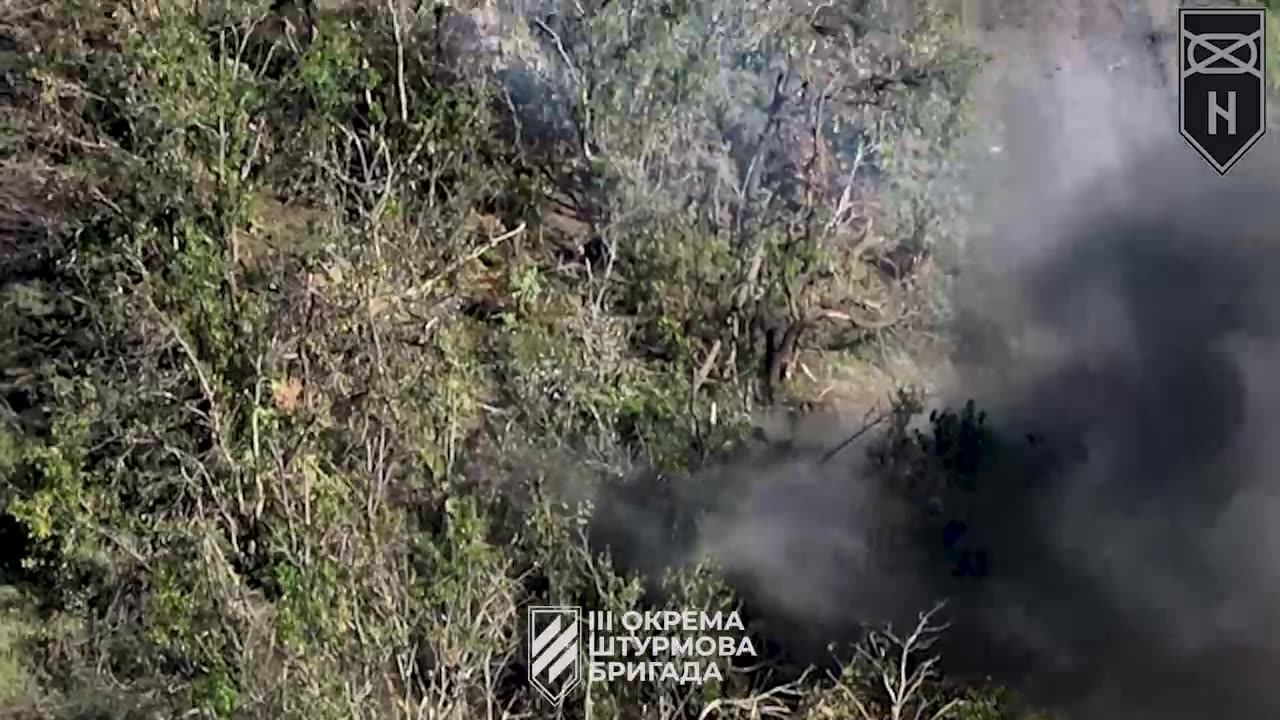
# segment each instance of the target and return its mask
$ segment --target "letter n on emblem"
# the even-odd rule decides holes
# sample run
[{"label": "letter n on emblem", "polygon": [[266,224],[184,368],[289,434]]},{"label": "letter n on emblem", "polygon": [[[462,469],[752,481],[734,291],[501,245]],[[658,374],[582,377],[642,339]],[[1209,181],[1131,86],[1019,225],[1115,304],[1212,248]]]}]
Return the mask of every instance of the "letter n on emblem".
[{"label": "letter n on emblem", "polygon": [[529,640],[528,671],[530,685],[552,704],[559,705],[580,680],[580,611],[579,607],[557,606],[530,606],[528,610],[528,636]]},{"label": "letter n on emblem", "polygon": [[1265,10],[1232,8],[1214,9],[1184,9],[1179,9],[1180,131],[1185,140],[1221,174],[1227,173],[1264,134],[1266,121],[1265,38]]}]

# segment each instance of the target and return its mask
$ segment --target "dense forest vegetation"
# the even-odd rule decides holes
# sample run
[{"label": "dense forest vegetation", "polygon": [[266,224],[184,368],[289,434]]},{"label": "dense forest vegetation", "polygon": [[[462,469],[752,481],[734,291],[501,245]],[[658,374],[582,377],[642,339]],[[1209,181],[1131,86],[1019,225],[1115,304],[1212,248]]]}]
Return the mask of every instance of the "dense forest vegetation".
[{"label": "dense forest vegetation", "polygon": [[[949,272],[963,254],[965,196],[955,178],[972,118],[969,87],[980,61],[948,3],[779,3],[762,0],[603,0],[442,5],[374,0],[9,0],[0,3],[0,683],[0,715],[17,718],[493,718],[555,717],[640,718],[770,717],[971,720],[1030,717],[1010,693],[974,678],[952,678],[934,646],[944,624],[929,606],[906,609],[919,625],[871,626],[812,668],[714,562],[642,561],[609,534],[627,520],[604,501],[623,493],[640,498],[671,539],[686,535],[713,498],[734,494],[734,474],[699,472],[745,453],[777,451],[752,422],[764,410],[867,409],[870,480],[899,489],[930,539],[971,495],[998,443],[976,407],[924,417],[918,390],[871,379],[893,353],[927,357],[947,322]],[[538,700],[524,679],[523,609],[530,604],[574,604],[589,608],[742,608],[770,656],[711,685],[600,683],[558,710]],[[939,573],[970,562],[937,543]]]}]

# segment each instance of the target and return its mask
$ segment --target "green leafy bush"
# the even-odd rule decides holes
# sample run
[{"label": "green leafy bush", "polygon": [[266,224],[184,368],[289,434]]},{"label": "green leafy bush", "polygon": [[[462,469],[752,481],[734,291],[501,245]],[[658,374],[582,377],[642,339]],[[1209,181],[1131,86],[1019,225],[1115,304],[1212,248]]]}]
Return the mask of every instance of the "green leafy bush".
[{"label": "green leafy bush", "polygon": [[[445,32],[458,13],[360,3],[321,4],[305,17],[273,3],[64,0],[22,6],[0,19],[0,32],[19,48],[16,110],[6,120],[22,137],[4,144],[5,167],[39,168],[59,191],[34,269],[9,272],[0,248],[0,506],[21,537],[2,579],[38,608],[40,626],[0,624],[0,702],[21,702],[43,717],[160,715],[229,718],[453,718],[542,711],[518,676],[522,608],[535,601],[609,608],[736,608],[739,599],[714,566],[682,567],[652,578],[621,567],[591,539],[594,487],[639,465],[677,474],[740,442],[759,400],[763,326],[775,316],[806,323],[817,310],[856,302],[886,284],[862,251],[939,230],[928,186],[907,182],[945,172],[971,60],[932,11],[902,33],[899,51],[864,42],[861,20],[850,19],[841,40],[814,40],[800,19],[759,4],[605,5],[566,12],[559,29],[534,27],[556,49],[535,79],[568,106],[550,143],[523,142],[532,123],[510,96],[510,76],[451,58]],[[791,706],[866,688],[847,679],[777,684],[762,670],[741,669],[717,686],[591,686],[595,715],[626,718],[645,708],[684,707],[687,715],[750,714],[753,701]],[[801,188],[805,128],[832,144],[828,176]],[[568,204],[592,237],[555,237],[549,228]],[[912,462],[946,465],[945,451],[918,438]],[[834,70],[803,59],[802,47],[815,41]],[[928,229],[908,228],[890,206],[899,201]],[[841,100],[830,105],[808,90],[827,81]],[[868,67],[879,85],[853,82]],[[765,112],[785,98],[785,118]]]}]

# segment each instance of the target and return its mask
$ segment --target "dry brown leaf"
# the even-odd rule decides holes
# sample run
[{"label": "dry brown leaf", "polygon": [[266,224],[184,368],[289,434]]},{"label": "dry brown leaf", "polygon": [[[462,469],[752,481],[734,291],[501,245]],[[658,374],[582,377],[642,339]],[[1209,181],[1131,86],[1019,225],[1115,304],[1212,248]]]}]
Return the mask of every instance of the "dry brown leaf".
[{"label": "dry brown leaf", "polygon": [[301,396],[303,389],[302,381],[298,378],[292,377],[284,381],[276,380],[272,382],[272,397],[274,405],[280,410],[286,413],[295,412],[301,405]]}]

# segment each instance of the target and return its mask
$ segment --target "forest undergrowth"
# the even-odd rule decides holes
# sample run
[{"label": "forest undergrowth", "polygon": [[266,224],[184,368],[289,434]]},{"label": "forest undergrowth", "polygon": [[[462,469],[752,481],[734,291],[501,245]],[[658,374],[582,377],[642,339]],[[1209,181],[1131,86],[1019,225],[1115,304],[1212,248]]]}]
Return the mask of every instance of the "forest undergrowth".
[{"label": "forest undergrowth", "polygon": [[[945,8],[918,1],[910,14],[737,0],[413,7],[390,2],[272,3],[249,0],[9,0],[0,5],[0,529],[0,713],[13,718],[498,718],[578,716],[583,702],[550,709],[525,682],[524,607],[563,603],[598,609],[743,608],[743,598],[712,562],[676,564],[657,577],[622,566],[593,531],[594,497],[627,483],[652,497],[756,443],[752,420],[770,407],[805,411],[840,402],[833,376],[873,365],[885,347],[918,349],[945,326],[947,281],[964,227],[954,157],[970,123],[966,87],[980,59]],[[710,685],[595,683],[588,703],[595,718],[771,717],[974,720],[1024,716],[1004,690],[949,680],[931,645],[943,623],[924,606],[916,628],[874,627],[821,668],[793,667],[783,654]],[[959,492],[990,431],[974,408],[938,415],[919,432],[919,397],[906,388],[884,399],[872,467],[914,499]],[[673,503],[669,532],[695,524],[700,507]]]}]

